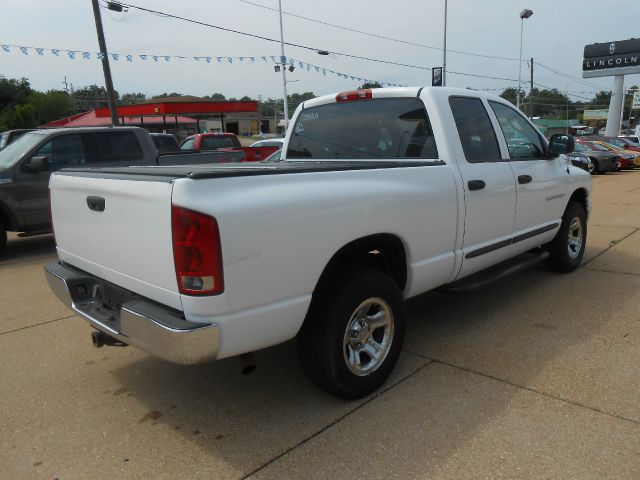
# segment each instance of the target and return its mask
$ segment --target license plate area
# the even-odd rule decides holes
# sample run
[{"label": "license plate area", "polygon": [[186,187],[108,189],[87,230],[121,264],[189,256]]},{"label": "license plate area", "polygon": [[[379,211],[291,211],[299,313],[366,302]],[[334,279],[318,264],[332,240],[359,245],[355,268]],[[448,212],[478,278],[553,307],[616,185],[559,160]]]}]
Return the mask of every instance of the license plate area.
[{"label": "license plate area", "polygon": [[140,298],[139,296],[127,290],[96,278],[83,278],[81,279],[76,279],[68,285],[73,298],[75,307],[82,313],[90,317],[109,329],[114,333],[121,333],[121,319],[120,317],[122,305],[133,300]]}]

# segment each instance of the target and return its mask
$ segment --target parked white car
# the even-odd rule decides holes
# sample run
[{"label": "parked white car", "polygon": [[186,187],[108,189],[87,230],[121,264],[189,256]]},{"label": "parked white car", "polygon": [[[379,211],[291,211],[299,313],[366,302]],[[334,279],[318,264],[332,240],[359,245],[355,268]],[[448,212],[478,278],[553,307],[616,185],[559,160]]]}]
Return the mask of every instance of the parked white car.
[{"label": "parked white car", "polygon": [[308,100],[297,108],[283,147],[283,162],[174,167],[79,169],[54,173],[50,184],[53,216],[59,260],[45,267],[52,291],[95,329],[95,344],[126,343],[173,362],[192,364],[248,353],[297,337],[300,359],[306,373],[319,386],[339,396],[356,399],[383,384],[399,357],[405,331],[404,300],[437,287],[466,288],[481,283],[480,272],[494,266],[489,275],[498,275],[543,259],[556,271],[570,272],[580,264],[586,243],[591,177],[563,154],[572,151],[573,139],[555,134],[548,144],[526,117],[502,98],[473,91],[448,88],[392,88],[348,92]]}]

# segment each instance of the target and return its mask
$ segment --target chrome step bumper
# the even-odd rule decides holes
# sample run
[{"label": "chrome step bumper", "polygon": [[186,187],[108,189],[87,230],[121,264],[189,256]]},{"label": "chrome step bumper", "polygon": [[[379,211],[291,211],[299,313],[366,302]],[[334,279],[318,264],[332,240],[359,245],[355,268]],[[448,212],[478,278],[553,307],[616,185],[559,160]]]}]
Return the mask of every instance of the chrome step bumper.
[{"label": "chrome step bumper", "polygon": [[60,300],[93,327],[127,344],[134,346],[155,356],[172,362],[185,365],[203,363],[215,360],[219,349],[219,329],[217,325],[191,323],[182,318],[181,313],[143,298],[78,269],[59,262],[52,262],[45,267],[46,276],[51,289]]}]

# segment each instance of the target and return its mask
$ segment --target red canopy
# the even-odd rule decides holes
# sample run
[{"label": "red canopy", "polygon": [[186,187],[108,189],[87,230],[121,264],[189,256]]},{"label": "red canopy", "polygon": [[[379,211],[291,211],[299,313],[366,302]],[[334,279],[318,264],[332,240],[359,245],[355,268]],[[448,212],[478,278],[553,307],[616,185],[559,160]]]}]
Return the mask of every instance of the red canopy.
[{"label": "red canopy", "polygon": [[[225,101],[213,102],[209,101],[195,102],[166,102],[158,101],[126,106],[117,107],[117,117],[134,117],[160,115],[180,115],[217,114],[243,112],[258,112],[258,102],[254,101]],[[108,108],[101,108],[96,110],[96,117],[103,118],[110,117],[110,112]]]}]

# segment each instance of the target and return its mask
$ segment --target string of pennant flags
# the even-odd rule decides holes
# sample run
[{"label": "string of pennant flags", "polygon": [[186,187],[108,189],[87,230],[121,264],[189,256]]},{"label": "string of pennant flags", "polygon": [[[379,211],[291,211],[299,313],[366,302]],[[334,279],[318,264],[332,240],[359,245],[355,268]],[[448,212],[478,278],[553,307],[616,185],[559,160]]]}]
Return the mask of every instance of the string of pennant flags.
[{"label": "string of pennant flags", "polygon": [[32,55],[39,57],[45,56],[66,57],[71,60],[102,60],[106,55],[115,62],[122,61],[131,63],[136,62],[163,62],[167,63],[173,60],[187,60],[211,64],[267,63],[292,67],[297,67],[308,72],[313,72],[324,76],[331,75],[354,81],[371,83],[376,82],[383,86],[396,87],[406,86],[398,84],[373,80],[350,74],[339,72],[289,57],[283,56],[195,56],[169,55],[141,54],[131,54],[111,52],[104,54],[100,52],[24,46],[5,44],[0,44],[0,53],[21,53],[25,56]]}]

